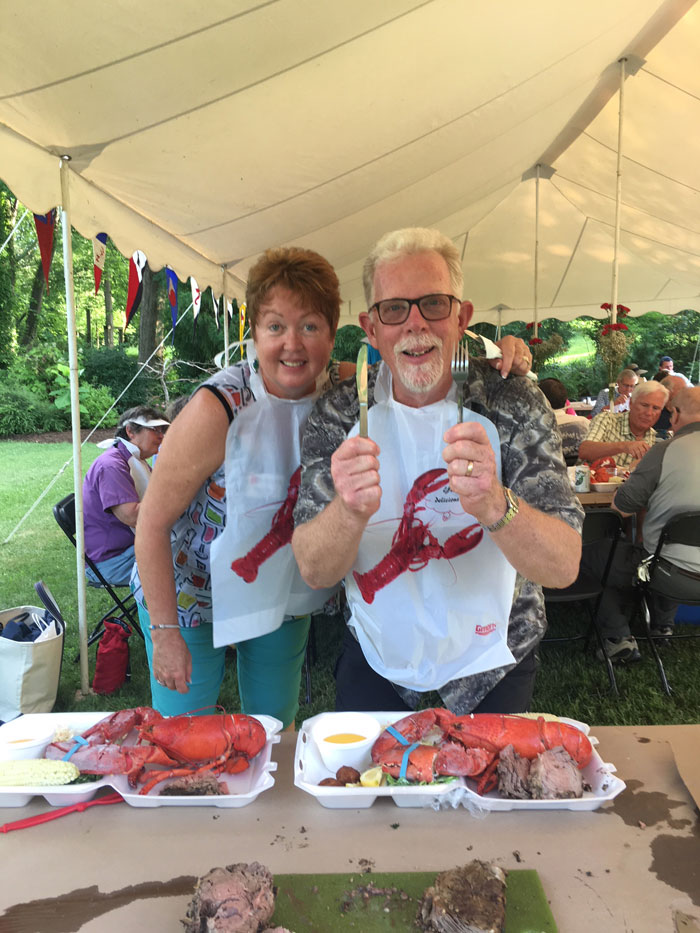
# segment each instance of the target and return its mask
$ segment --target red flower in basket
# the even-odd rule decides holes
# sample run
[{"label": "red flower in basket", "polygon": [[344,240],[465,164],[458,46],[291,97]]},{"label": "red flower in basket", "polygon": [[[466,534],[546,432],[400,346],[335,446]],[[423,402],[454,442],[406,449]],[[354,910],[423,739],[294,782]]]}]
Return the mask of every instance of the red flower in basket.
[{"label": "red flower in basket", "polygon": [[537,337],[536,337],[529,339],[529,345],[543,344],[543,340]]},{"label": "red flower in basket", "polygon": [[620,331],[629,329],[626,325],[622,323],[618,323],[614,324],[608,323],[602,328],[601,332],[601,336],[605,336],[612,331]]},{"label": "red flower in basket", "polygon": [[531,323],[526,324],[526,330],[529,330],[533,328],[534,326],[534,322],[529,322]]}]

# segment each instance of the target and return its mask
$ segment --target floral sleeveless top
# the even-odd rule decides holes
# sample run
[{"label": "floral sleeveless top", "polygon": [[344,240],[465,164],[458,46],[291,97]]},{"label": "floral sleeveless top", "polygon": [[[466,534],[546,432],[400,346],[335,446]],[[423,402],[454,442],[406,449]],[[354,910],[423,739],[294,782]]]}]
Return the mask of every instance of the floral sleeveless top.
[{"label": "floral sleeveless top", "polygon": [[[210,567],[210,549],[212,543],[224,529],[226,520],[225,466],[223,462],[200,488],[187,509],[175,523],[171,532],[171,545],[177,600],[179,624],[184,627],[194,627],[212,622],[212,601]],[[214,375],[195,390],[207,389],[215,394],[227,410],[231,423],[240,409],[256,402],[250,386],[250,366],[248,361],[242,361]],[[147,608],[136,564],[131,579],[131,587],[137,602],[143,609]],[[327,372],[327,389],[338,383],[338,364],[331,360]]]}]

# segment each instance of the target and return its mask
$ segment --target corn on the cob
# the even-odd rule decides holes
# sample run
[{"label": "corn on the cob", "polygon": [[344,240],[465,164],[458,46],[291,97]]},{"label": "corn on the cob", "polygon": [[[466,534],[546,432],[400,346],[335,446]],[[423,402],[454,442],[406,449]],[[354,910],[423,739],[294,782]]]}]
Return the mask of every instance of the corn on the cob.
[{"label": "corn on the cob", "polygon": [[69,761],[40,759],[25,759],[23,760],[0,761],[0,786],[36,786],[61,785],[69,783],[77,778],[80,772],[76,765]]}]

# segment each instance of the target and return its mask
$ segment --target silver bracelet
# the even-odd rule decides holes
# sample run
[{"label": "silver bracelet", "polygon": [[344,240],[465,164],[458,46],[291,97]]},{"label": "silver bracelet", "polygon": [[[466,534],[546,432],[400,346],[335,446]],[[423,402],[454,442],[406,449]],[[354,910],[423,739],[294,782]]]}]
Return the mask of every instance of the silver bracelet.
[{"label": "silver bracelet", "polygon": [[181,625],[177,624],[151,624],[148,628],[152,631],[159,629],[179,629]]}]

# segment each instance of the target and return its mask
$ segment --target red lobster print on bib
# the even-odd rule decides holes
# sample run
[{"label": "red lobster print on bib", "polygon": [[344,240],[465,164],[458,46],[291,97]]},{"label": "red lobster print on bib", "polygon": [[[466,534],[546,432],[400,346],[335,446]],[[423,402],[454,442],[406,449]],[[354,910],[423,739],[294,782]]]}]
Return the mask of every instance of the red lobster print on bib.
[{"label": "red lobster print on bib", "polygon": [[436,492],[447,482],[447,470],[438,468],[425,472],[416,479],[405,499],[402,518],[392,540],[391,550],[377,564],[365,573],[352,572],[364,601],[369,604],[373,602],[376,592],[407,571],[415,572],[425,567],[430,560],[443,558],[450,559],[466,553],[478,545],[483,536],[483,530],[478,523],[473,523],[448,537],[442,546],[430,529],[430,525],[417,516],[417,512],[425,512],[425,506],[420,505],[426,496]]}]

